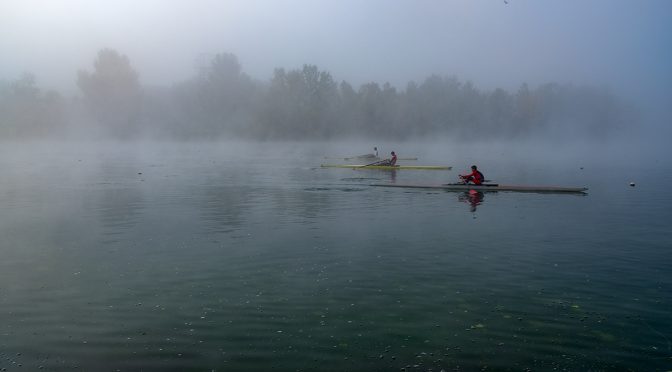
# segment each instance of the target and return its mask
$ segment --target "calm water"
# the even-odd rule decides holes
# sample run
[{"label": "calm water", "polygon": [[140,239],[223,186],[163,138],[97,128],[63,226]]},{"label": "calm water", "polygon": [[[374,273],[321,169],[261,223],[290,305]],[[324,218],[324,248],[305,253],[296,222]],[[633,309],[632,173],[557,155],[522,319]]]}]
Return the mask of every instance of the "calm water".
[{"label": "calm water", "polygon": [[[404,146],[399,156],[419,156],[421,164],[454,165],[452,172],[319,169],[326,156],[367,152],[331,145],[135,144],[62,145],[4,143],[0,149],[0,369],[62,371],[205,371],[316,370],[331,371],[570,370],[575,371],[668,370],[672,368],[672,197],[658,186],[672,182],[671,171],[592,159],[590,164],[558,151],[550,163],[518,152],[476,156],[464,150]],[[369,187],[370,182],[452,182],[475,161],[488,177],[503,183],[525,183],[591,187],[586,195],[490,193],[474,199],[463,193]]]}]

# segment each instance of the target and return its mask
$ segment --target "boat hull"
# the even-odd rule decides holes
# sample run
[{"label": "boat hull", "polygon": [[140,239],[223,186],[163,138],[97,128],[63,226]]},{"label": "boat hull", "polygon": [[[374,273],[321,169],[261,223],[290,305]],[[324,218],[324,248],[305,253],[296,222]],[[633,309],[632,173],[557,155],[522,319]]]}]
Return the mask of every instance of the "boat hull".
[{"label": "boat hull", "polygon": [[393,170],[450,170],[453,168],[450,166],[420,166],[398,165],[394,166],[378,165],[370,165],[348,164],[322,164],[321,167],[324,168],[340,168],[363,169]]},{"label": "boat hull", "polygon": [[451,191],[467,191],[472,190],[484,192],[493,191],[509,191],[522,192],[545,193],[584,193],[589,189],[584,187],[569,187],[547,186],[508,185],[492,184],[475,185],[457,184],[424,185],[420,184],[371,184],[371,186],[384,187],[409,188],[446,190]]}]

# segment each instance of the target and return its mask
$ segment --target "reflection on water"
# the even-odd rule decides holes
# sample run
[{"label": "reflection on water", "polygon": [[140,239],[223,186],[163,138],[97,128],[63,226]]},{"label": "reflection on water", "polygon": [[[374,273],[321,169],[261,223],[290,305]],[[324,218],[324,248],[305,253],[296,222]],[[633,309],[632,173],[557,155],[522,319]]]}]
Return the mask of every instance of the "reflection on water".
[{"label": "reflection on water", "polygon": [[397,171],[398,170],[394,169],[389,172],[390,174],[390,181],[391,183],[395,183],[397,179]]},{"label": "reflection on water", "polygon": [[484,199],[484,193],[479,191],[474,190],[470,190],[463,193],[458,193],[458,200],[465,203],[469,204],[471,212],[475,212],[478,206],[482,204]]},{"label": "reflection on water", "polygon": [[[205,370],[483,370],[666,370],[671,356],[669,310],[672,306],[669,247],[672,238],[670,197],[640,186],[620,188],[599,173],[586,197],[501,192],[488,194],[487,207],[481,192],[456,193],[435,191],[373,188],[367,184],[382,181],[441,183],[455,177],[451,172],[387,171],[318,168],[299,152],[278,160],[276,151],[248,151],[216,145],[169,145],[134,151],[134,147],[62,149],[58,152],[28,151],[19,159],[0,158],[6,177],[0,179],[0,255],[0,369],[65,371],[130,370],[160,371]],[[471,218],[479,207],[479,219]]]}]

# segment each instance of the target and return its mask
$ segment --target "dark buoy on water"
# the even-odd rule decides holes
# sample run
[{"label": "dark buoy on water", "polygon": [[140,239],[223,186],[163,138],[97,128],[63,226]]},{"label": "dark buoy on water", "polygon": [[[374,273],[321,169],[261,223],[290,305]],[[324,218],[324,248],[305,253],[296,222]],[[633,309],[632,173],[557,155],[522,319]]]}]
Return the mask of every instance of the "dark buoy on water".
[{"label": "dark buoy on water", "polygon": [[630,182],[629,186],[630,185],[632,187],[636,186],[635,185],[635,183],[634,182]]}]

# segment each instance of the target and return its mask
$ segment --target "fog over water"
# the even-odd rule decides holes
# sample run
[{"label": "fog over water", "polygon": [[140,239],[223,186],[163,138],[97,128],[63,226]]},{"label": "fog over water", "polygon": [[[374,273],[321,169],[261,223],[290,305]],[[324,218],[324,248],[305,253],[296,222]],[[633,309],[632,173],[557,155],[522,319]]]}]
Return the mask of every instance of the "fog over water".
[{"label": "fog over water", "polygon": [[[262,370],[376,371],[381,370],[667,370],[671,354],[669,310],[672,305],[669,246],[672,196],[659,190],[672,173],[604,154],[603,145],[556,142],[552,145],[463,142],[408,142],[377,144],[380,151],[397,150],[402,157],[417,155],[423,164],[454,165],[453,171],[435,171],[320,168],[324,156],[340,156],[372,151],[370,142],[114,141],[85,142],[19,141],[0,145],[0,204],[4,207],[0,217],[0,368],[9,371],[135,370],[156,371],[213,370],[257,371]],[[559,194],[492,192],[479,193],[375,187],[369,184],[451,182],[474,161],[488,177],[504,183],[589,186],[588,194]]]},{"label": "fog over water", "polygon": [[[0,0],[0,315],[0,370],[268,371],[563,370],[579,371],[668,370],[672,354],[671,294],[672,194],[659,191],[672,177],[672,22],[672,1],[555,0]],[[480,187],[453,185],[476,164],[488,183]],[[395,152],[402,167],[370,167]]]}]

